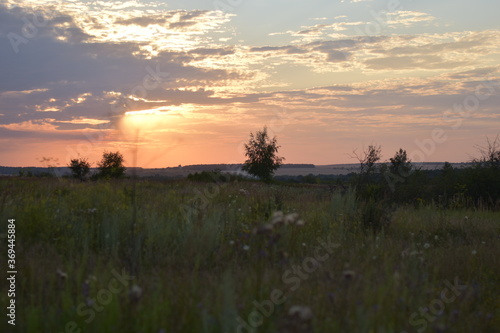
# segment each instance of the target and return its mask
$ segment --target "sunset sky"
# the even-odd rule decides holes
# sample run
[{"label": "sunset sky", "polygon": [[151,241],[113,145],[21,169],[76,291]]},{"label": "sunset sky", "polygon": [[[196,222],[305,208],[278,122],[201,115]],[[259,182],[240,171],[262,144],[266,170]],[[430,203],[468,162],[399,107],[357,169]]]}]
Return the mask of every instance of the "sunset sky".
[{"label": "sunset sky", "polygon": [[356,162],[348,155],[371,144],[381,144],[384,161],[401,148],[406,149],[414,161],[466,161],[477,154],[474,146],[495,138],[500,132],[500,0],[225,0],[101,1],[0,0],[0,166],[29,166],[66,165],[70,159],[80,156],[96,163],[104,150],[124,152],[127,166],[134,166],[133,149],[137,146],[137,166],[152,167],[215,163],[241,163],[245,159],[243,146],[250,134],[266,125],[281,145],[280,153],[288,163],[336,164]]}]

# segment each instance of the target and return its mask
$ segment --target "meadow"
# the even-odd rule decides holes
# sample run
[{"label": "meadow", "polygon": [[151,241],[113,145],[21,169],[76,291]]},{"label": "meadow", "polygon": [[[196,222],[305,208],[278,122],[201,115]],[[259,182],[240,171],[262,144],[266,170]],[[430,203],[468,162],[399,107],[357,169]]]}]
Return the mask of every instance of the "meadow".
[{"label": "meadow", "polygon": [[[138,332],[159,333],[182,332],[291,332],[500,332],[500,212],[485,209],[445,208],[430,202],[395,206],[387,216],[384,228],[376,233],[364,226],[366,205],[352,189],[342,193],[322,186],[260,183],[251,181],[218,183],[188,181],[117,180],[84,182],[66,179],[6,177],[0,179],[1,250],[2,262],[7,258],[7,219],[16,219],[16,327],[7,324],[5,316],[0,325],[0,332]],[[2,278],[0,298],[3,305],[7,304],[8,283]]]}]

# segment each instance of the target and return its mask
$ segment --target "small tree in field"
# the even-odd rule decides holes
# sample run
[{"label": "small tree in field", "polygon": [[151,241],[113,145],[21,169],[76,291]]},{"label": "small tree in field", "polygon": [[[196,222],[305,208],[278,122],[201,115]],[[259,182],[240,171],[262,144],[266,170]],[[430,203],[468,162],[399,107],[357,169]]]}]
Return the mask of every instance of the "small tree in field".
[{"label": "small tree in field", "polygon": [[480,167],[500,168],[500,136],[497,135],[493,141],[488,138],[486,139],[487,143],[486,146],[475,145],[477,150],[478,150],[482,157],[472,159],[472,163]]},{"label": "small tree in field", "polygon": [[368,148],[363,150],[362,153],[358,153],[354,149],[352,158],[353,157],[359,161],[360,165],[360,170],[359,174],[355,178],[355,184],[358,195],[365,198],[373,198],[378,196],[380,191],[380,185],[377,184],[376,179],[376,164],[381,158],[381,146],[369,145]]},{"label": "small tree in field", "polygon": [[367,174],[371,173],[375,171],[375,165],[381,158],[381,146],[369,145],[369,147],[360,154],[357,153],[356,150],[353,151],[354,157],[359,161],[360,165],[360,174]]},{"label": "small tree in field", "polygon": [[258,131],[254,134],[250,132],[250,140],[245,146],[247,159],[243,165],[242,169],[266,182],[270,181],[275,171],[281,166],[284,159],[283,157],[278,157],[278,150],[280,147],[277,143],[276,137],[270,139],[267,132],[267,127],[264,127],[262,131]]},{"label": "small tree in field", "polygon": [[406,150],[404,150],[400,148],[393,157],[389,159],[391,164],[390,163],[389,170],[394,174],[396,174],[401,176],[406,177],[408,176],[412,168],[411,160],[408,158]]},{"label": "small tree in field", "polygon": [[73,177],[82,181],[84,181],[86,176],[90,171],[90,164],[86,159],[80,158],[76,158],[78,159],[73,159],[71,160],[69,165],[68,166],[70,169]]},{"label": "small tree in field", "polygon": [[101,178],[120,178],[124,176],[126,169],[123,164],[124,159],[122,154],[119,152],[104,152],[102,159],[98,164],[98,170],[99,168],[98,177]]}]

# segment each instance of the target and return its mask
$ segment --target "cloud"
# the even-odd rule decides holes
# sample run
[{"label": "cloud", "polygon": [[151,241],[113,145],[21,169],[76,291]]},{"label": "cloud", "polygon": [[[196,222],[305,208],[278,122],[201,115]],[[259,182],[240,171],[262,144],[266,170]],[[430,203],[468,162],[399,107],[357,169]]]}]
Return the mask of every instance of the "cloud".
[{"label": "cloud", "polygon": [[500,31],[481,31],[477,32],[462,32],[438,34],[377,36],[359,36],[278,46],[272,45],[249,48],[249,52],[256,57],[260,56],[263,61],[272,57],[274,63],[286,63],[308,67],[317,73],[336,72],[341,72],[357,70],[369,73],[395,70],[408,72],[425,70],[442,71],[448,70],[459,71],[478,66],[482,63],[486,66],[491,64],[490,58],[500,52]]},{"label": "cloud", "polygon": [[[163,135],[198,134],[192,145],[203,145],[207,132],[216,140],[228,137],[234,141],[251,127],[258,127],[275,119],[275,109],[286,109],[287,136],[307,143],[314,137],[325,136],[322,142],[336,133],[356,138],[388,130],[403,134],[441,124],[443,112],[475,91],[485,78],[499,79],[500,31],[462,31],[438,33],[367,35],[355,33],[365,22],[338,17],[309,26],[300,26],[270,39],[266,45],[247,44],[243,38],[239,44],[229,45],[224,38],[233,27],[228,24],[235,15],[209,10],[170,10],[161,5],[145,7],[135,2],[56,2],[46,5],[46,20],[34,35],[19,45],[19,53],[15,52],[7,36],[12,33],[22,36],[23,18],[32,18],[35,2],[24,1],[16,7],[12,1],[0,7],[0,77],[9,79],[0,80],[0,139],[23,138],[30,142],[45,140],[80,140],[84,131],[106,133],[106,142],[116,142],[113,131],[126,111],[156,110],[167,115],[161,125],[150,132],[158,134],[150,143],[156,147],[165,142]],[[424,13],[400,11],[387,16],[387,28],[402,29],[436,23],[432,16]],[[498,97],[490,96],[470,121],[470,127],[489,121],[489,127],[498,122]],[[121,6],[122,10],[114,10],[112,6]]]},{"label": "cloud", "polygon": [[477,66],[480,59],[486,59],[491,55],[498,53],[500,50],[500,31],[485,31],[481,32],[467,32],[437,35],[423,35],[407,40],[404,46],[394,46],[399,37],[392,38],[372,49],[370,53],[374,55],[379,54],[383,56],[368,57],[364,62],[367,68],[377,70],[413,70],[420,69],[441,70],[450,69],[455,70],[465,68],[468,66]]},{"label": "cloud", "polygon": [[[126,102],[128,107],[134,104],[129,96],[147,94],[152,104],[165,103],[179,104],[193,99],[203,101],[209,100],[213,92],[199,90],[200,86],[208,86],[218,81],[225,82],[238,77],[237,73],[220,69],[198,68],[188,63],[209,57],[229,55],[235,52],[228,48],[211,48],[201,45],[187,52],[183,50],[163,50],[154,57],[144,57],[141,50],[144,46],[143,42],[103,40],[89,34],[79,27],[70,13],[61,13],[61,8],[51,12],[51,17],[45,17],[43,26],[39,27],[36,34],[19,45],[19,53],[15,52],[8,38],[1,38],[0,43],[0,62],[5,65],[0,68],[0,76],[11,78],[0,82],[0,108],[2,115],[0,121],[4,124],[24,123],[46,119],[58,125],[55,129],[93,127],[90,123],[72,124],[67,122],[84,117],[95,119],[105,119],[113,112],[112,104],[121,99]],[[23,18],[31,17],[34,9],[17,7],[9,8],[0,5],[0,36],[4,37],[15,32],[22,36]],[[167,13],[165,17],[171,17],[174,22],[190,22],[211,14],[207,11],[176,11]],[[178,90],[182,87],[196,87],[194,93],[189,90]],[[163,77],[155,81],[154,75]],[[146,85],[156,87],[145,89]],[[112,96],[108,92],[115,92]],[[153,21],[159,18],[154,16]]]},{"label": "cloud", "polygon": [[221,56],[233,54],[236,52],[231,48],[198,48],[189,51],[190,55],[191,54],[206,56]]},{"label": "cloud", "polygon": [[451,69],[471,64],[469,61],[447,61],[440,56],[432,55],[422,55],[418,57],[412,56],[395,56],[380,58],[370,59],[365,62],[368,68],[380,70],[397,70],[420,69]]},{"label": "cloud", "polygon": [[380,35],[385,30],[391,31],[398,30],[399,31],[417,26],[426,26],[437,20],[435,17],[427,13],[414,11],[395,11],[391,12],[385,11],[368,11],[371,15],[368,20],[349,21],[347,16],[337,16],[329,24],[327,18],[318,18],[314,20],[324,21],[318,24],[301,26],[300,30],[288,30],[284,32],[277,32],[271,33],[272,36],[281,35],[288,35],[295,38],[294,43],[306,43],[316,41],[321,41],[330,38],[347,38],[354,35],[360,36],[363,35]]},{"label": "cloud", "polygon": [[387,13],[387,19],[386,24],[391,28],[407,27],[411,27],[421,23],[428,23],[436,20],[436,18],[428,13],[412,11],[395,11],[397,12]]},{"label": "cloud", "polygon": [[194,10],[190,11],[184,10],[175,10],[171,11],[167,11],[160,14],[136,17],[122,18],[115,19],[115,23],[121,25],[136,25],[145,28],[154,25],[176,30],[180,30],[198,25],[198,24],[202,25],[206,18],[211,18],[213,17],[210,11],[204,10]]}]

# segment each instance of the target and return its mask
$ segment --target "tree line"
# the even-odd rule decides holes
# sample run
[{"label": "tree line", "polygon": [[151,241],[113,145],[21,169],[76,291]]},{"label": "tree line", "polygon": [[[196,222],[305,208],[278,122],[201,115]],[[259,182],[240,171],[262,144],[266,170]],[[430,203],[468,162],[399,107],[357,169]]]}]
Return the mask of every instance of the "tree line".
[{"label": "tree line", "polygon": [[[444,207],[491,207],[500,208],[500,139],[498,135],[494,140],[487,139],[486,146],[476,146],[480,156],[471,160],[468,167],[455,168],[447,161],[441,170],[424,170],[411,161],[406,151],[402,147],[385,162],[381,162],[382,148],[378,145],[371,145],[359,153],[356,149],[351,156],[359,162],[359,172],[336,178],[336,182],[343,186],[355,189],[358,197],[368,202],[412,203],[416,204],[433,202]],[[274,181],[274,173],[282,165],[285,158],[278,155],[279,147],[276,136],[271,138],[266,127],[251,134],[245,149],[246,160],[242,165],[242,170],[260,180],[268,183]],[[89,177],[91,165],[86,158],[76,158],[71,160],[68,166],[76,180],[123,178],[126,170],[123,164],[123,155],[119,152],[104,152],[101,160],[97,164],[97,172]],[[324,177],[309,175],[300,179],[304,182],[321,182]],[[202,173],[191,175],[190,180],[204,180],[213,178]],[[242,179],[235,176],[230,179]]]},{"label": "tree line", "polygon": [[124,156],[119,152],[108,152],[104,151],[102,158],[97,164],[97,172],[90,176],[91,164],[86,158],[76,158],[71,160],[68,167],[71,171],[72,177],[83,181],[89,178],[95,180],[100,179],[123,178],[125,175],[126,168],[124,165]]}]

